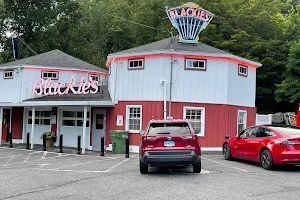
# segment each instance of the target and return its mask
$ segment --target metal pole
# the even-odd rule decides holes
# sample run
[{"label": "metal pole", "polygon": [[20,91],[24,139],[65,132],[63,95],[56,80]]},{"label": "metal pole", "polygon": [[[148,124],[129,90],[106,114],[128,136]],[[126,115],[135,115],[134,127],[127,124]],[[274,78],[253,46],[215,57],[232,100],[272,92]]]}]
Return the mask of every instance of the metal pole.
[{"label": "metal pole", "polygon": [[169,82],[170,86],[169,91],[170,89],[169,93],[170,91],[169,96],[169,115],[171,118],[172,114],[171,109],[172,95],[172,81],[173,67],[173,56],[171,56],[171,60],[170,75],[170,80]]},{"label": "metal pole", "polygon": [[87,106],[84,106],[84,116],[83,125],[83,129],[82,144],[82,154],[85,154],[85,150],[86,146],[85,148],[86,142],[86,131],[87,115]]},{"label": "metal pole", "polygon": [[81,152],[81,137],[79,134],[78,139],[77,151],[77,155],[78,153],[80,156]]},{"label": "metal pole", "polygon": [[63,153],[63,135],[60,135],[59,140],[59,153]]},{"label": "metal pole", "polygon": [[10,146],[8,147],[12,148],[13,146],[12,142],[13,140],[13,136],[11,131],[9,134]]},{"label": "metal pole", "polygon": [[46,134],[43,134],[43,151],[46,151]]},{"label": "metal pole", "polygon": [[27,133],[27,138],[26,149],[28,149],[29,151],[30,147],[30,133]]},{"label": "metal pole", "polygon": [[0,144],[1,146],[2,136],[2,131],[3,117],[3,107],[0,107]]},{"label": "metal pole", "polygon": [[127,136],[126,140],[125,151],[125,157],[128,158],[129,158],[129,139]]},{"label": "metal pole", "polygon": [[33,149],[34,145],[34,140],[33,142],[34,137],[34,133],[35,123],[35,107],[33,107],[32,110],[32,121],[31,134],[31,138],[30,136],[31,142],[31,149]]},{"label": "metal pole", "polygon": [[101,139],[101,156],[104,156],[104,136],[102,136]]},{"label": "metal pole", "polygon": [[6,131],[7,135],[6,140],[6,142],[8,142],[10,141],[10,137],[9,139],[10,135],[9,136],[10,132],[10,129],[8,125],[7,124]]}]

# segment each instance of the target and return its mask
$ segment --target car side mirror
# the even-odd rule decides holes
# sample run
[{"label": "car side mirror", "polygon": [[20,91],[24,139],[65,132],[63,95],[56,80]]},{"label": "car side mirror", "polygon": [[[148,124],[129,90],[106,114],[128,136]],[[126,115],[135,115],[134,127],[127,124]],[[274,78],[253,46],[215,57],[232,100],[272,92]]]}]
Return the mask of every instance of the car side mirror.
[{"label": "car side mirror", "polygon": [[200,129],[196,129],[198,130],[195,130],[195,134],[200,134],[201,130],[200,132]]},{"label": "car side mirror", "polygon": [[141,135],[142,135],[146,132],[143,130],[142,130],[138,133]]}]

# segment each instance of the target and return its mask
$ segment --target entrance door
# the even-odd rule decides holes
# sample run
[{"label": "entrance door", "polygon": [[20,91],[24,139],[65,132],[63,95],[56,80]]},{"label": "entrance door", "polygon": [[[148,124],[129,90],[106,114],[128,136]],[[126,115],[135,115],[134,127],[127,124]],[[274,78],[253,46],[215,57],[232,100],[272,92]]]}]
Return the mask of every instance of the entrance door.
[{"label": "entrance door", "polygon": [[101,137],[104,136],[105,138],[105,132],[106,126],[105,128],[106,116],[106,110],[98,110],[98,109],[93,111],[93,121],[92,138],[92,146],[93,150],[98,151],[100,151],[101,147]]},{"label": "entrance door", "polygon": [[[3,109],[3,121],[1,125],[2,125],[2,136],[1,140],[6,141],[7,141],[8,131],[10,131],[11,114],[11,110],[10,108],[8,109]],[[10,130],[7,130],[8,129]]]}]

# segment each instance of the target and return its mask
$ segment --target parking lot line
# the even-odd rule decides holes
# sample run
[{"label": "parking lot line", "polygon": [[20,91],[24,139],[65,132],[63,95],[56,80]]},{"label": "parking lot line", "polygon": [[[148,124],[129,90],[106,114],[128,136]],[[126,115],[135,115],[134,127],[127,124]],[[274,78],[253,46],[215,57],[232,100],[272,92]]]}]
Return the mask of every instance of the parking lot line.
[{"label": "parking lot line", "polygon": [[2,166],[7,166],[17,155],[13,155],[15,156],[11,156],[11,158]]},{"label": "parking lot line", "polygon": [[58,172],[73,172],[88,173],[107,173],[107,171],[96,171],[80,170],[76,170],[60,169],[51,169],[35,168],[30,168],[28,169],[39,170],[51,171]]},{"label": "parking lot line", "polygon": [[47,155],[47,151],[46,150],[43,154],[42,158],[40,159],[45,159],[46,155]]},{"label": "parking lot line", "polygon": [[22,155],[23,154],[20,154],[16,155],[9,155],[1,157],[0,156],[0,160],[2,158],[9,158],[10,157]]},{"label": "parking lot line", "polygon": [[65,166],[52,169],[53,170],[57,170],[68,167],[72,167],[80,165],[89,164],[99,162],[105,161],[119,159],[117,158],[108,158],[110,159],[105,159],[94,161],[86,162],[84,163],[80,163],[71,165],[67,165]]},{"label": "parking lot line", "polygon": [[33,153],[29,153],[25,158],[23,162],[23,163],[27,162],[31,155],[35,153],[34,151]]},{"label": "parking lot line", "polygon": [[212,162],[214,162],[218,164],[232,168],[243,172],[248,172],[248,171],[243,169],[228,165],[214,160],[204,157],[201,157]]},{"label": "parking lot line", "polygon": [[132,158],[137,156],[138,155],[133,155],[135,156],[132,156],[129,158],[122,161],[111,167],[107,170],[105,171],[108,172],[109,172],[115,168],[125,163],[131,159]]}]

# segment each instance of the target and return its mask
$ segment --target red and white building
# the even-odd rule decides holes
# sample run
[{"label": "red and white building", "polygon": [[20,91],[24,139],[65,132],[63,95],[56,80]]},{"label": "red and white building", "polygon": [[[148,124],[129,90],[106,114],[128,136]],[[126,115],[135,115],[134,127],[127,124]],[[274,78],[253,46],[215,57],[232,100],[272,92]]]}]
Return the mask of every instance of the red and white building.
[{"label": "red and white building", "polygon": [[[130,148],[131,152],[138,152],[140,135],[139,131],[145,128],[150,119],[163,119],[169,116],[176,118],[185,118],[191,120],[195,129],[200,129],[200,136],[203,150],[220,150],[225,134],[233,136],[240,130],[255,124],[256,114],[255,100],[256,86],[256,70],[262,64],[239,57],[201,43],[195,44],[179,43],[177,39],[171,43],[170,37],[153,43],[111,54],[107,58],[107,71],[77,59],[57,50],[5,64],[0,65],[0,121],[3,125],[0,129],[3,140],[6,134],[6,123],[10,128],[15,143],[25,143],[27,131],[31,134],[32,144],[42,144],[40,136],[43,132],[53,130],[57,135],[64,134],[64,146],[77,147],[77,135],[82,135],[82,148],[90,150],[100,150],[100,136],[105,135],[108,150],[112,150],[112,141],[109,135],[109,130],[129,130]],[[68,94],[57,94],[59,84],[63,83],[70,84],[71,77],[76,86],[74,90],[69,89]],[[84,87],[91,84],[83,85],[88,81],[97,83],[97,90],[89,88],[83,93]],[[51,92],[38,90],[43,82],[42,88],[57,88]],[[51,84],[46,82],[49,77],[55,83]]]}]

